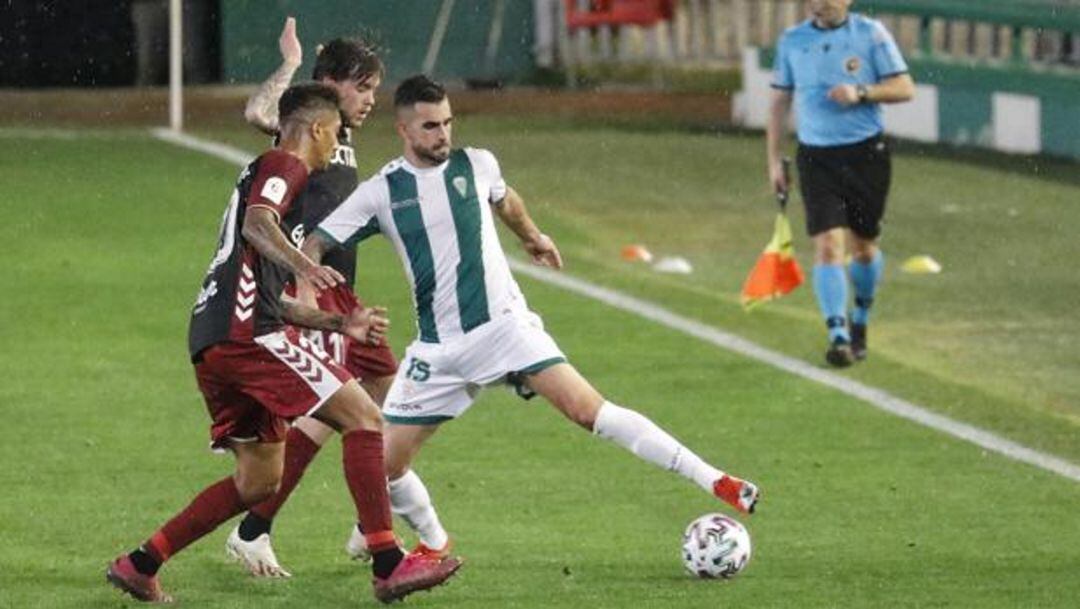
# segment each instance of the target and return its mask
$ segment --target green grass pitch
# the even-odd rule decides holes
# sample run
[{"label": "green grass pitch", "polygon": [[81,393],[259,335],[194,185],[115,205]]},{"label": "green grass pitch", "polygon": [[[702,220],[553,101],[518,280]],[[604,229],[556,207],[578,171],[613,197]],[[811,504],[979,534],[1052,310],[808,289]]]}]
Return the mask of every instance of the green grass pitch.
[{"label": "green grass pitch", "polygon": [[[766,494],[759,514],[745,519],[756,549],[748,571],[732,582],[698,582],[681,571],[678,536],[692,517],[723,508],[694,487],[576,429],[546,406],[491,389],[461,421],[444,426],[416,463],[467,563],[450,586],[405,601],[419,607],[1073,607],[1080,594],[1080,485],[878,412],[853,399],[591,301],[521,278],[527,297],[573,362],[611,399],[644,412],[712,462],[760,482]],[[0,608],[133,606],[103,581],[106,561],[144,539],[205,485],[229,473],[232,461],[207,452],[207,420],[185,353],[186,321],[238,168],[131,132],[100,132],[75,139],[0,137],[0,234],[10,289],[0,305],[0,403],[6,439],[0,446]],[[922,155],[899,155],[885,247],[891,263],[872,331],[872,359],[845,374],[1041,450],[1080,460],[1080,362],[1075,239],[1067,228],[1080,223],[1076,184]],[[560,242],[570,273],[623,290],[815,363],[825,345],[809,289],[748,316],[737,307],[737,287],[768,236],[772,216],[758,138],[462,116],[456,126],[459,143],[492,148],[543,228]],[[164,585],[187,607],[374,606],[367,570],[346,560],[343,547],[353,515],[340,470],[339,443],[331,441],[275,524],[277,553],[295,577],[289,581],[255,581],[223,558],[225,527],[188,549],[162,571]],[[394,320],[392,343],[399,354],[413,334],[408,294],[398,262],[384,241],[375,240],[360,247],[360,290],[369,302],[387,304]],[[618,260],[618,246],[632,242],[691,259],[698,271],[688,278],[663,276]],[[398,153],[389,125],[381,118],[365,128],[359,149],[364,174]],[[900,258],[932,253],[946,268],[940,276],[907,276],[896,271]],[[266,141],[238,129],[204,134],[257,152]],[[799,235],[796,246],[808,266],[809,242]]]}]

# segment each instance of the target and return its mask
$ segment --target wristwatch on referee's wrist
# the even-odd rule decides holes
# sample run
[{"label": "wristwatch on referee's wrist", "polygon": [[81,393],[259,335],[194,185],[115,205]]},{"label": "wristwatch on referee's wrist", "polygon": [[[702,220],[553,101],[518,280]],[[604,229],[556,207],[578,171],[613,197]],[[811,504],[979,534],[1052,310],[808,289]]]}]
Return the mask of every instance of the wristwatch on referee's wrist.
[{"label": "wristwatch on referee's wrist", "polygon": [[869,91],[867,85],[860,84],[856,86],[857,99],[859,103],[865,103],[868,101],[868,97]]}]

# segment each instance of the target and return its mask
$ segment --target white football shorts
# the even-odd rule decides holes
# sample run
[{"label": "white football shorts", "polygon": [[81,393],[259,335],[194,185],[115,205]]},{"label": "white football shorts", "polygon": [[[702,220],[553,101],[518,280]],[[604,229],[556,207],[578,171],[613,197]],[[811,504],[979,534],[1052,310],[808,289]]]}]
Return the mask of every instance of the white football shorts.
[{"label": "white football shorts", "polygon": [[[496,384],[517,383],[526,375],[538,372],[556,364],[566,362],[566,358],[550,335],[544,329],[540,317],[530,311],[508,313],[484,324],[464,335],[438,343],[428,343],[415,340],[406,351],[384,404],[383,417],[390,423],[419,425],[436,424],[458,417],[468,409],[483,387]],[[530,397],[519,385],[518,393]]]}]

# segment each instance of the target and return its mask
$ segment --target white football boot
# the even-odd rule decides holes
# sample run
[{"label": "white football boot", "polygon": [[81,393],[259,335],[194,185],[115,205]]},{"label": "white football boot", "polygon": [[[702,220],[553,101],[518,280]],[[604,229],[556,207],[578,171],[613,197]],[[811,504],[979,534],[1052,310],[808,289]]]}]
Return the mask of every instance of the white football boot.
[{"label": "white football boot", "polygon": [[231,558],[240,563],[254,576],[258,577],[281,578],[289,578],[293,576],[279,564],[272,547],[269,534],[263,533],[254,540],[249,542],[241,539],[239,535],[239,527],[235,527],[231,532],[226,542],[226,552]]}]

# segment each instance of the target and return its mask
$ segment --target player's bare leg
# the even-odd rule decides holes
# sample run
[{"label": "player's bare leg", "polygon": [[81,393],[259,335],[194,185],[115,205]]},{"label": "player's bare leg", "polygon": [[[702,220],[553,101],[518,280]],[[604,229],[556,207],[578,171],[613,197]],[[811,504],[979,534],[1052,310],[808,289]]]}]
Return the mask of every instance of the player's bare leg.
[{"label": "player's bare leg", "polygon": [[386,397],[396,375],[392,374],[368,379],[364,379],[360,381],[361,386],[376,404],[380,405],[384,404]]},{"label": "player's bare leg", "polygon": [[378,407],[354,380],[341,387],[313,416],[333,427],[342,435],[343,457],[346,479],[357,507],[359,521],[363,527],[365,541],[372,554],[372,566],[374,577],[374,593],[377,599],[384,602],[400,599],[415,591],[431,588],[444,582],[456,572],[461,563],[455,557],[437,561],[418,554],[403,555],[391,528],[391,513],[387,488],[381,413]]},{"label": "player's bare leg", "polygon": [[309,465],[327,440],[335,434],[333,428],[310,417],[299,417],[287,433],[284,445],[284,466],[279,489],[268,498],[252,507],[227,538],[226,551],[229,556],[246,567],[251,574],[258,577],[289,578],[292,574],[280,565],[271,543],[271,529],[274,518],[299,483]]},{"label": "player's bare leg", "polygon": [[261,501],[275,492],[280,479],[284,449],[283,443],[233,443],[232,449],[236,457],[236,470],[234,474],[206,488],[183,510],[158,530],[150,539],[137,549],[114,560],[106,569],[106,579],[113,585],[141,601],[168,603],[173,599],[161,589],[157,574],[162,565],[173,556],[198,539],[206,535],[253,503]]},{"label": "player's bare leg", "polygon": [[880,250],[877,238],[867,239],[851,233],[848,238],[852,259],[848,268],[854,291],[854,309],[851,315],[851,347],[853,358],[859,362],[867,357],[867,330],[870,312],[884,269],[884,256]]},{"label": "player's bare leg", "polygon": [[848,282],[845,267],[845,244],[847,229],[839,226],[819,233],[813,236],[815,251],[815,264],[813,270],[813,286],[822,316],[826,323],[829,335],[829,345],[825,357],[829,364],[836,367],[846,367],[854,362],[851,346],[851,339],[847,323]]},{"label": "player's bare leg", "polygon": [[754,484],[726,474],[707,463],[646,417],[637,412],[609,402],[571,365],[562,362],[530,376],[528,382],[530,387],[545,398],[569,419],[598,436],[612,441],[644,460],[685,477],[742,512],[753,512],[760,493]]}]

